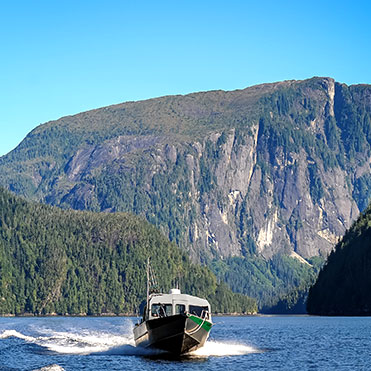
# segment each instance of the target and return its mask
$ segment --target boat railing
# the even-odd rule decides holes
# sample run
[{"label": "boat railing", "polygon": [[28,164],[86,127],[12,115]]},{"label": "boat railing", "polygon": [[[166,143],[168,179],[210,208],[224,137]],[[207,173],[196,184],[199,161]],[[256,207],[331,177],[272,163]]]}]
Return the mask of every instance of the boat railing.
[{"label": "boat railing", "polygon": [[205,319],[209,319],[209,311],[207,310],[202,310],[200,318]]}]

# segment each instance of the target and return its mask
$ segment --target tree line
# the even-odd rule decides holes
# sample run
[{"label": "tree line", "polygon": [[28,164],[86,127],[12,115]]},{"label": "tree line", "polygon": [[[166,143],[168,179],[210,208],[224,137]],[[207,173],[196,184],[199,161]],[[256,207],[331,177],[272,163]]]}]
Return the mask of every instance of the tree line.
[{"label": "tree line", "polygon": [[223,313],[233,312],[246,313],[257,312],[256,301],[244,295],[234,294],[226,284],[218,283],[215,276],[208,268],[193,264],[185,253],[148,222],[127,213],[97,213],[68,210],[61,210],[55,207],[29,202],[14,196],[10,192],[0,189],[0,314],[26,314],[45,315],[49,314],[70,315],[79,314],[96,315],[104,313],[121,314],[133,314],[137,312],[146,295],[146,257],[151,256],[152,265],[157,274],[159,286],[166,292],[180,279],[182,292],[209,298],[213,311]]}]

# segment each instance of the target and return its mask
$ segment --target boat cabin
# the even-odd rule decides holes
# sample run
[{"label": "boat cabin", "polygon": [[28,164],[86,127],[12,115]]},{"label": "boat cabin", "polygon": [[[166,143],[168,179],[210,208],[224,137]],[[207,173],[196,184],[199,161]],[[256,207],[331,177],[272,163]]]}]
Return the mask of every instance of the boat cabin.
[{"label": "boat cabin", "polygon": [[210,305],[206,299],[202,299],[197,297],[181,293],[179,289],[171,289],[169,294],[152,294],[149,299],[149,311],[145,311],[145,316],[148,312],[148,318],[144,318],[144,320],[158,318],[187,313],[209,320],[211,319],[210,310]]}]

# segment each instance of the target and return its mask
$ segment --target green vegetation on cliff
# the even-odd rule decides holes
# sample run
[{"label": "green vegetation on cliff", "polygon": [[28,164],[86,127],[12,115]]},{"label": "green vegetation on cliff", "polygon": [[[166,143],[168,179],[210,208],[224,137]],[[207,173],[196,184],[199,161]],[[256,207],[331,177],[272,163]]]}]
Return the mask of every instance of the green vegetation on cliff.
[{"label": "green vegetation on cliff", "polygon": [[192,264],[185,254],[175,244],[170,242],[153,226],[147,222],[129,214],[119,213],[114,214],[70,211],[64,211],[54,207],[28,202],[15,196],[0,188],[0,314],[46,314],[50,313],[65,314],[135,313],[145,297],[146,287],[145,267],[147,256],[151,257],[153,269],[157,272],[158,285],[166,291],[174,284],[174,280],[180,277],[181,288],[184,292],[208,298],[211,302],[213,310],[217,312],[256,312],[256,304],[253,299],[234,293],[224,284],[218,284],[216,278],[208,268]]},{"label": "green vegetation on cliff", "polygon": [[307,304],[308,313],[320,315],[371,315],[371,296],[370,294],[371,282],[371,207],[370,205],[347,232],[329,256],[327,262],[321,271],[316,282],[310,289]]},{"label": "green vegetation on cliff", "polygon": [[311,268],[290,258],[293,252],[308,261],[315,256],[327,256],[336,241],[368,203],[371,195],[371,173],[368,166],[371,153],[371,85],[346,86],[329,78],[316,77],[303,81],[287,81],[250,87],[236,92],[215,91],[178,96],[171,96],[137,102],[128,102],[67,117],[41,125],[33,130],[15,150],[0,158],[0,184],[16,193],[37,201],[69,209],[111,212],[127,212],[139,215],[157,227],[171,240],[187,252],[193,261],[206,265],[215,260],[229,264],[218,273],[218,277],[239,292],[256,297],[261,306],[271,305],[297,287],[302,287],[313,273]]},{"label": "green vegetation on cliff", "polygon": [[[323,262],[323,258],[317,257],[309,260],[310,264],[304,264],[295,259],[283,254],[277,254],[272,259],[268,260],[255,256],[250,256],[249,258],[233,257],[229,258],[224,261],[216,260],[210,265],[211,268],[218,278],[226,282],[233,291],[245,294],[258,299],[259,310],[264,313],[287,313],[291,311],[293,307],[297,307],[303,295],[305,298],[309,285],[313,283]],[[305,308],[301,307],[298,311],[305,313]]]}]

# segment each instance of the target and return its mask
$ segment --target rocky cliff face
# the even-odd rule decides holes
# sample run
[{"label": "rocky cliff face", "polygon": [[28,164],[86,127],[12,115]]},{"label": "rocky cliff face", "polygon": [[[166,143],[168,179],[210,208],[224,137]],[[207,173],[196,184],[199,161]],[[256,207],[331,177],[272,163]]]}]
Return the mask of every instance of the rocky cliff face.
[{"label": "rocky cliff face", "polygon": [[233,92],[211,92],[164,98],[109,107],[48,123],[34,130],[16,150],[0,159],[0,183],[18,193],[58,206],[105,211],[130,211],[143,216],[160,227],[170,238],[191,251],[193,257],[202,261],[211,257],[241,256],[250,253],[269,258],[278,252],[307,258],[320,254],[325,256],[367,203],[370,194],[371,86],[347,86],[336,83],[331,78],[314,78],[306,81],[293,81],[263,85]]}]

